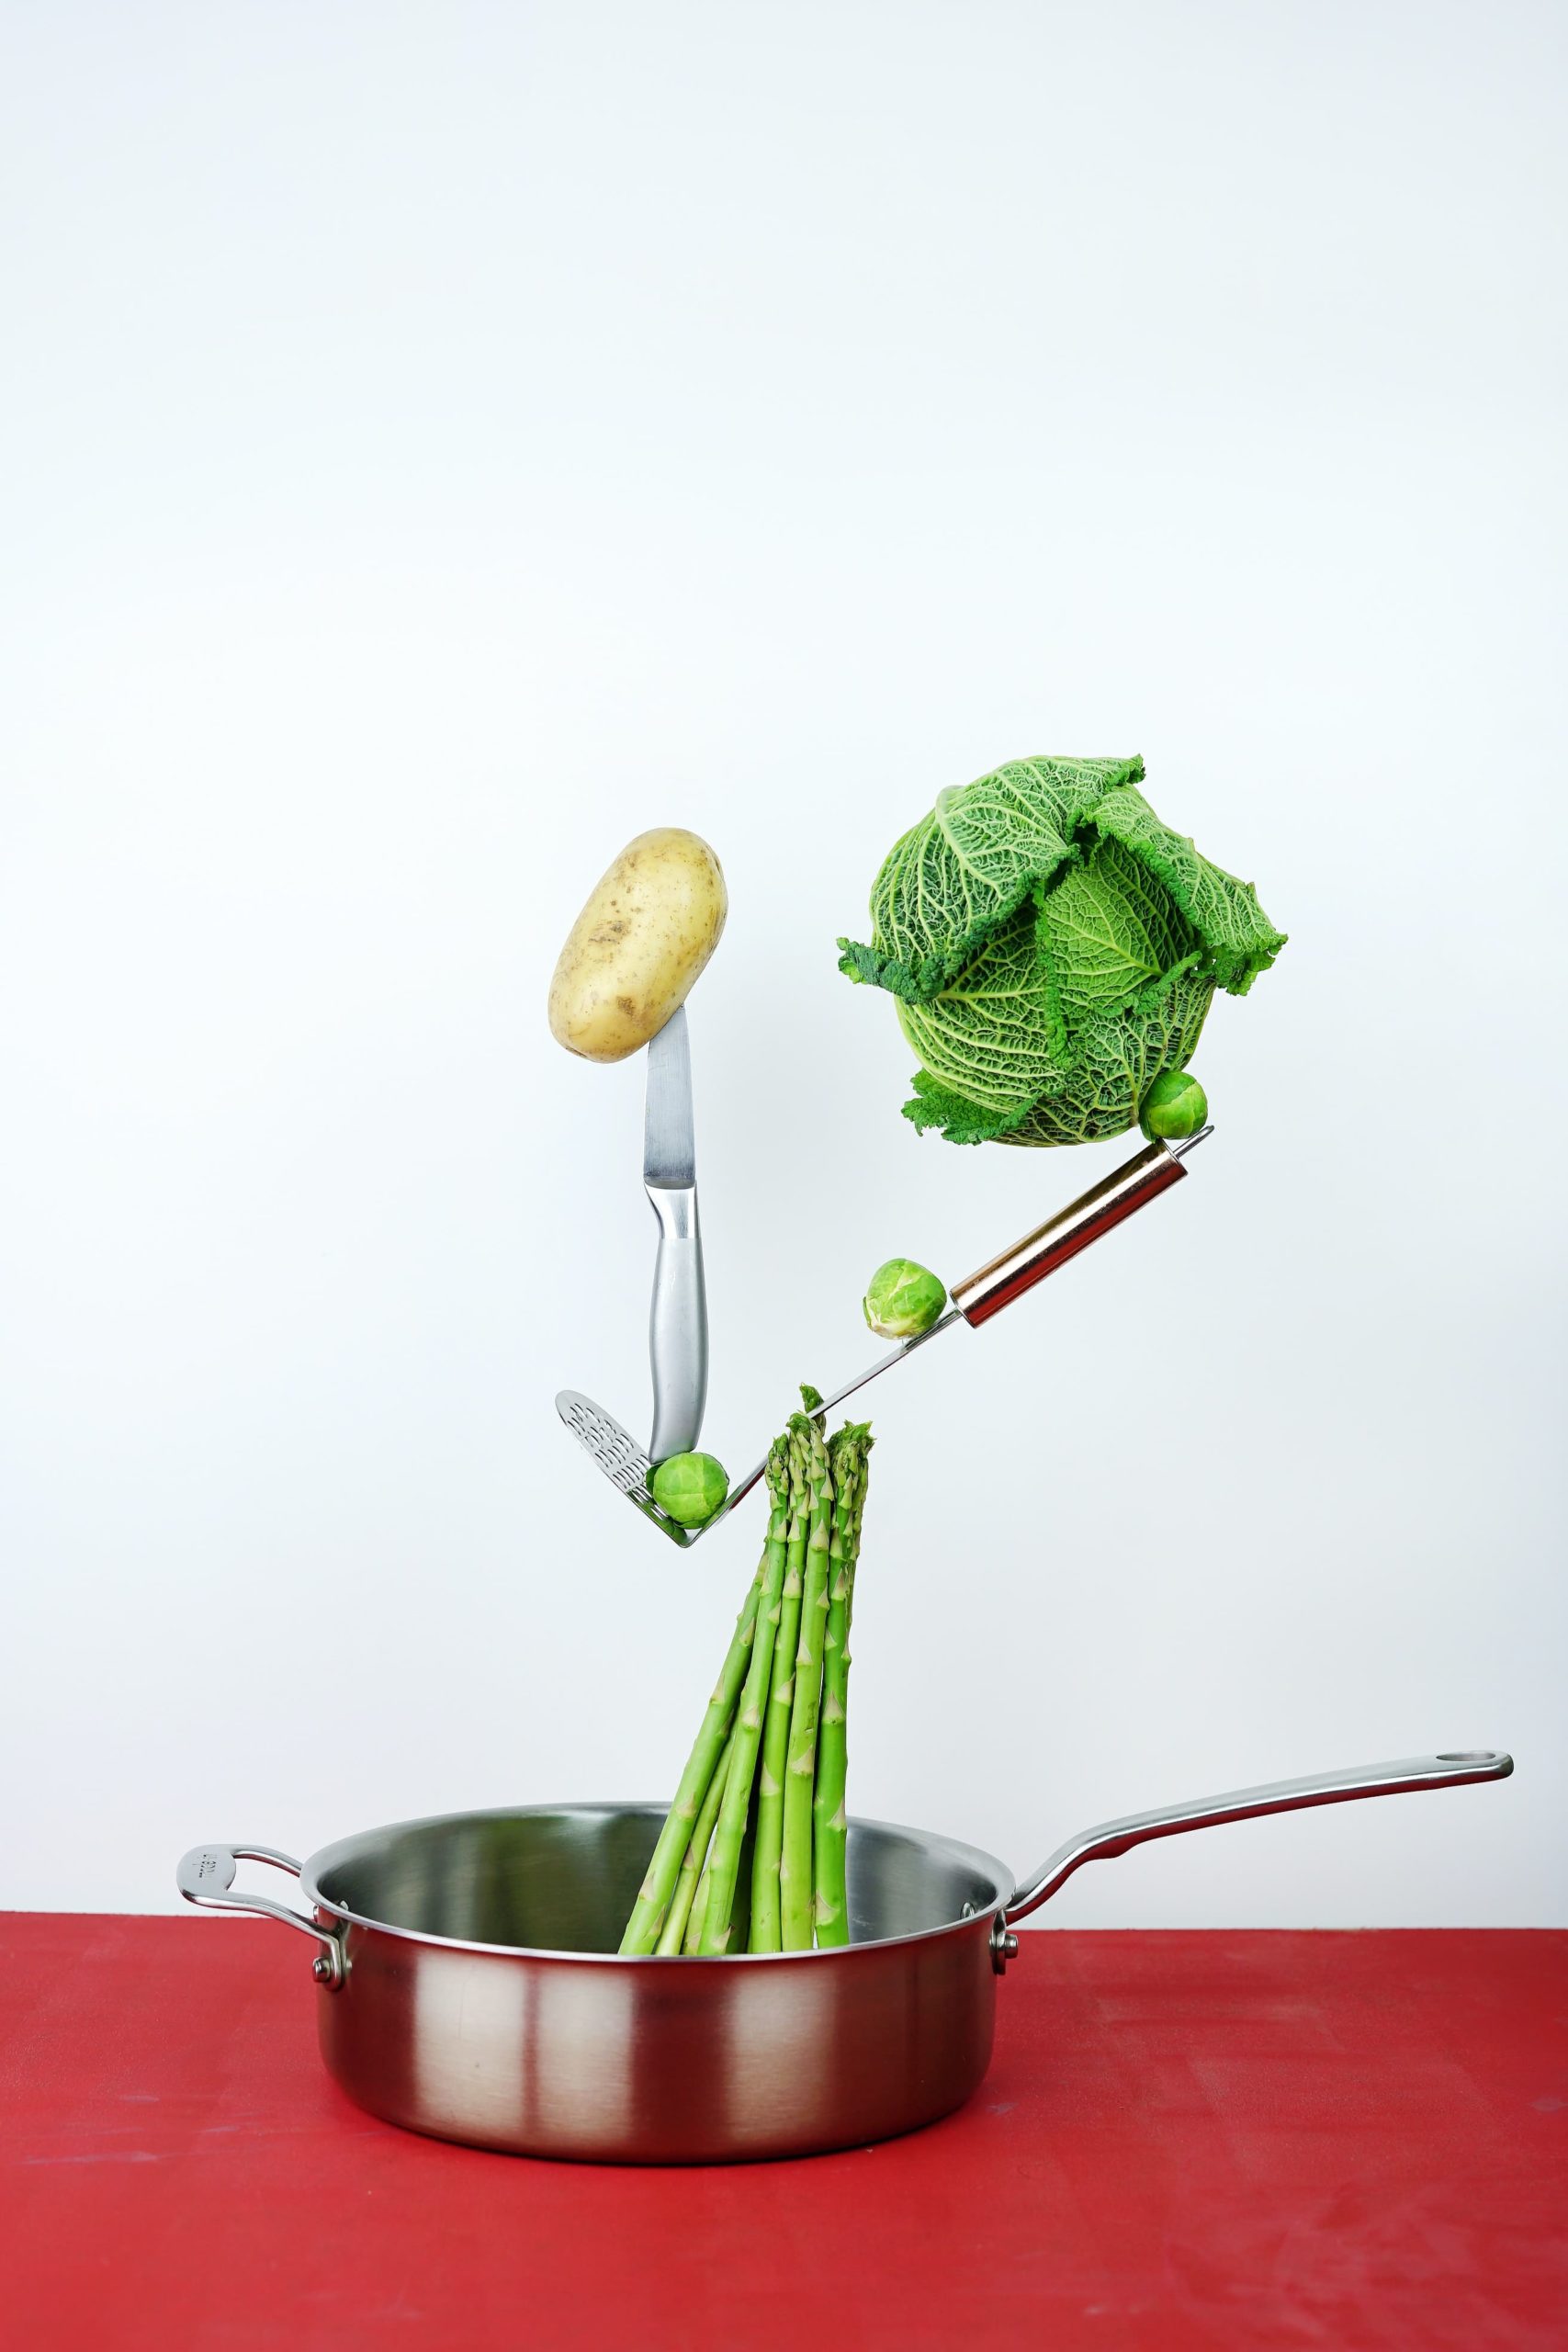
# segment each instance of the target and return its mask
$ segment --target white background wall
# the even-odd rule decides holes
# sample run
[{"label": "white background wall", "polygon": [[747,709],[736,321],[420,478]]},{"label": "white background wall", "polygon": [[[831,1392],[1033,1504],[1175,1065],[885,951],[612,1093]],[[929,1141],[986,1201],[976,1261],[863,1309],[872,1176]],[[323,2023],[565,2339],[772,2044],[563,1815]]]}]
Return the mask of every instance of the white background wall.
[{"label": "white background wall", "polygon": [[4,1901],[16,1905],[173,1908],[172,1864],[199,1837],[254,1837],[294,1849],[422,1810],[670,1787],[754,1556],[755,1510],[683,1562],[597,1482],[551,1411],[562,1382],[642,1422],[651,1221],[638,1191],[641,1066],[588,1069],[550,1043],[543,996],[567,924],[623,838],[662,820],[711,836],[730,878],[730,930],[693,1004],[716,1371],[707,1440],[736,1466],[759,1452],[804,1374],[828,1385],[863,1361],[863,1277],[894,1250],[963,1273],[1123,1152],[957,1152],[899,1120],[910,1062],[888,1004],[834,971],[883,852],[940,790],[1020,752],[1145,752],[1155,806],[1259,889],[1292,944],[1247,1003],[1220,1001],[1197,1058],[1220,1128],[1182,1192],[983,1334],[951,1337],[875,1392],[876,1484],[859,1603],[852,1779],[859,1809],[958,1833],[1024,1866],[1083,1821],[1210,1788],[1438,1746],[1511,1745],[1513,1782],[1181,1840],[1075,1882],[1054,1923],[1539,1923],[1564,1919],[1562,457],[1563,16],[1550,6],[378,6],[67,7],[12,14],[0,86],[6,197],[0,894]]}]

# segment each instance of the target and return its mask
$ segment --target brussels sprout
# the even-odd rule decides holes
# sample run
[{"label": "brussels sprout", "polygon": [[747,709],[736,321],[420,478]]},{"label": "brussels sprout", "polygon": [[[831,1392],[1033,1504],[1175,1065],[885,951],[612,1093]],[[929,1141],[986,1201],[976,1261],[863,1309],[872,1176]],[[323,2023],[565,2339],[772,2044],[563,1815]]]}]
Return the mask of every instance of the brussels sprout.
[{"label": "brussels sprout", "polygon": [[716,1456],[699,1452],[672,1455],[660,1464],[652,1475],[651,1488],[653,1499],[669,1517],[686,1527],[699,1527],[714,1517],[725,1502],[728,1490],[728,1474]]},{"label": "brussels sprout", "polygon": [[874,1334],[896,1340],[916,1337],[929,1330],[941,1316],[946,1302],[946,1289],[936,1275],[915,1261],[901,1257],[887,1261],[874,1272],[863,1303],[865,1320]]},{"label": "brussels sprout", "polygon": [[1203,1088],[1188,1070],[1163,1072],[1145,1094],[1140,1113],[1141,1130],[1150,1140],[1188,1138],[1197,1133],[1208,1118],[1208,1102]]}]

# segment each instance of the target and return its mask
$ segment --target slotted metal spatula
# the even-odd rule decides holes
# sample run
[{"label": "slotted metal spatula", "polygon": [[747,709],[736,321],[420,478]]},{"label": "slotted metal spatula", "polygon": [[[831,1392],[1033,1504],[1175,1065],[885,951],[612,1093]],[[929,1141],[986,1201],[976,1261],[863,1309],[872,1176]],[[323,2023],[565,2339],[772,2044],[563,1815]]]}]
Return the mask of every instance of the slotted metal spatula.
[{"label": "slotted metal spatula", "polygon": [[[950,1289],[951,1307],[929,1331],[896,1346],[824,1402],[823,1412],[829,1411],[872,1380],[958,1322],[976,1328],[1187,1175],[1183,1156],[1214,1132],[1211,1125],[1181,1142],[1149,1144],[1049,1220]],[[675,1544],[687,1548],[721,1522],[763,1477],[766,1456],[732,1487],[721,1510],[698,1530],[685,1529],[660,1510],[650,1492],[652,1467],[649,1454],[615,1419],[581,1392],[565,1388],[555,1398],[562,1420],[614,1487]]]}]

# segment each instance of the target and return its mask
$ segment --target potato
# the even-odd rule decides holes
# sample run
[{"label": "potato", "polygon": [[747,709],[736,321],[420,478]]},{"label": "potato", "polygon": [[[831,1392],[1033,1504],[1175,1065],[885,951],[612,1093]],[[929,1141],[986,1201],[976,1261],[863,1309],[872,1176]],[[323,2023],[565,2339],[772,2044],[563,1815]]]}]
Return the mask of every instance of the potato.
[{"label": "potato", "polygon": [[628,843],[598,883],[566,940],[549,990],[548,1015],[552,1035],[566,1049],[593,1061],[613,1062],[626,1057],[647,1044],[684,1001],[719,941],[728,911],[727,889],[717,857],[703,840],[684,829],[665,826],[644,832]]}]

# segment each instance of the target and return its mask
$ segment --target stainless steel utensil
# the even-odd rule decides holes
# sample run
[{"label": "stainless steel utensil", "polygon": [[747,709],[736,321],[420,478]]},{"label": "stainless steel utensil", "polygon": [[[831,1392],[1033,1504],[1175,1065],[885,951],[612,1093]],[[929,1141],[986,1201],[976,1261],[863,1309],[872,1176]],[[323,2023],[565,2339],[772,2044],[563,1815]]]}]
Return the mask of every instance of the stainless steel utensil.
[{"label": "stainless steel utensil", "polygon": [[[1208,1125],[1189,1139],[1149,1144],[1046,1222],[950,1289],[953,1305],[931,1329],[895,1347],[825,1401],[823,1411],[832,1410],[856,1391],[959,1322],[976,1328],[1187,1175],[1183,1157],[1214,1132]],[[732,1487],[721,1510],[698,1529],[686,1529],[667,1516],[653,1500],[650,1489],[652,1464],[661,1459],[657,1419],[654,1444],[646,1453],[615,1418],[581,1392],[563,1388],[555,1398],[558,1416],[604,1475],[635,1507],[673,1542],[685,1548],[713,1531],[759,1483],[767,1465],[765,1456]],[[694,1232],[695,1195],[693,1190],[692,1216]]]},{"label": "stainless steel utensil", "polygon": [[[195,1905],[278,1917],[314,1940],[319,2037],[326,2065],[349,2095],[378,2117],[422,2132],[519,2153],[622,2162],[708,2162],[802,2154],[878,2140],[935,2120],[967,2099],[985,2075],[992,2045],[997,1976],[1019,1950],[1013,1925],[1054,1894],[1077,1868],[1156,1838],[1291,1809],[1504,1779],[1514,1768],[1506,1753],[1480,1750],[1431,1755],[1259,1786],[1105,1823],[1069,1840],[1020,1886],[991,1855],[919,1831],[852,1819],[847,1845],[851,1945],[831,1951],[702,1960],[620,1956],[615,1950],[665,1814],[663,1805],[581,1804],[471,1813],[406,1823],[350,1837],[299,1863],[267,1847],[212,1844],[191,1850],[177,1867],[179,1891]],[[231,1891],[239,1860],[263,1860],[299,1877],[310,1913]]]},{"label": "stainless steel utensil", "polygon": [[643,1182],[660,1227],[649,1318],[649,1351],[654,1409],[649,1452],[652,1464],[695,1448],[701,1430],[707,1386],[707,1324],[703,1255],[698,1216],[689,1036],[685,1009],[680,1007],[648,1046]]}]

